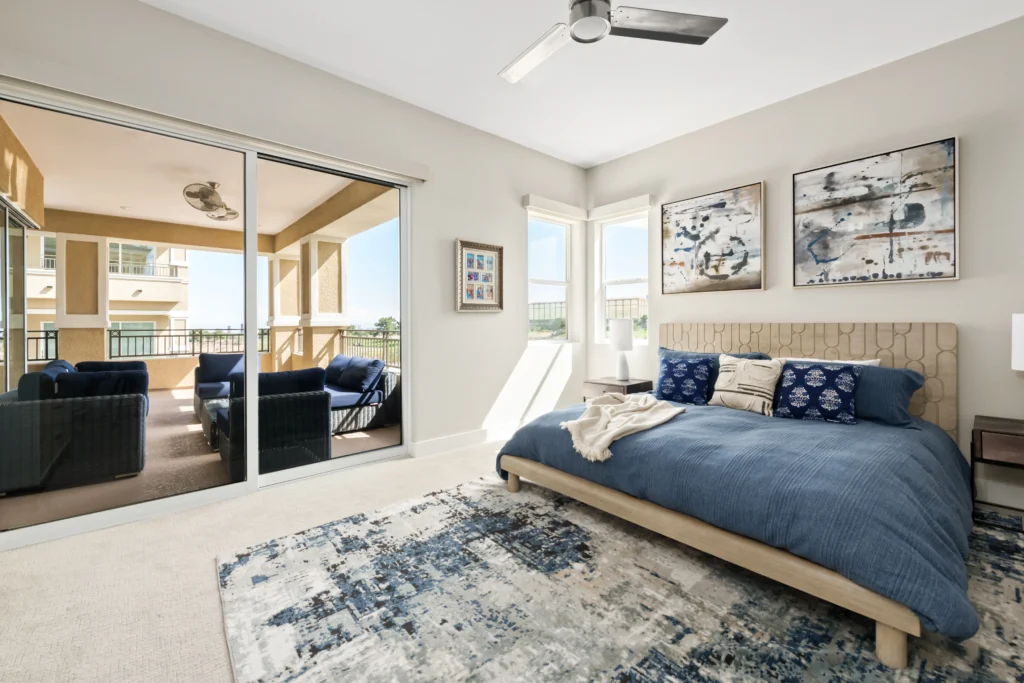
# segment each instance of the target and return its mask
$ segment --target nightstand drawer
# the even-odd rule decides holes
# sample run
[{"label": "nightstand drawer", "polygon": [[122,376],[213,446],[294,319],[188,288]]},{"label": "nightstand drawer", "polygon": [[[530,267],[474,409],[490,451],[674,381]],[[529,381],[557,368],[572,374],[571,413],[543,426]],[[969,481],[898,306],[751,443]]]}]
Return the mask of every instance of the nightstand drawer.
[{"label": "nightstand drawer", "polygon": [[623,394],[627,393],[624,387],[617,385],[610,385],[591,383],[588,382],[583,385],[583,394],[585,399],[594,398],[606,394]]},{"label": "nightstand drawer", "polygon": [[1024,466],[1024,436],[987,432],[983,432],[981,438],[982,442],[981,459],[985,461],[993,461],[1004,462]]}]

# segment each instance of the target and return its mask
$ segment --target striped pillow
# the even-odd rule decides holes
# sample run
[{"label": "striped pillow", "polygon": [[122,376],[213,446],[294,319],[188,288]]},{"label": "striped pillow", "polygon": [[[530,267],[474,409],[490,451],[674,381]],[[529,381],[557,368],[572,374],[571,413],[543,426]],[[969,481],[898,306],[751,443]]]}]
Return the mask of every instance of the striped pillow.
[{"label": "striped pillow", "polygon": [[758,413],[768,416],[773,416],[773,403],[775,388],[784,365],[781,360],[746,360],[723,354],[719,358],[719,372],[709,404],[716,405]]}]

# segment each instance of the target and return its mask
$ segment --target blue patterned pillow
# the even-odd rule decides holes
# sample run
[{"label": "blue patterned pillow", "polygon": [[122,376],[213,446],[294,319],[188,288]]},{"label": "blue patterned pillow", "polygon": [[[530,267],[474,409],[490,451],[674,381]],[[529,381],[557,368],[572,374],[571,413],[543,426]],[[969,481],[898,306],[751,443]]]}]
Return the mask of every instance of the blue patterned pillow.
[{"label": "blue patterned pillow", "polygon": [[657,391],[657,398],[670,401],[695,405],[707,405],[711,386],[710,379],[717,359],[703,358],[683,358],[661,357]]},{"label": "blue patterned pillow", "polygon": [[832,422],[846,424],[856,424],[855,411],[855,393],[862,366],[839,364],[786,362],[780,380],[780,391],[778,407],[774,410],[777,417]]}]

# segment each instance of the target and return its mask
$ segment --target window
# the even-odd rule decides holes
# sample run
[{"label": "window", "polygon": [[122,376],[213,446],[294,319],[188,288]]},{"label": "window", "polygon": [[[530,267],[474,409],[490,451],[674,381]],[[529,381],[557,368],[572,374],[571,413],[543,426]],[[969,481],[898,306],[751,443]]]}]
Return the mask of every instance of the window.
[{"label": "window", "polygon": [[633,320],[635,339],[648,339],[648,218],[645,214],[602,224],[600,245],[602,257],[600,310],[598,315],[599,327],[598,338],[607,339],[609,318],[629,318]]},{"label": "window", "polygon": [[531,217],[528,223],[528,286],[529,340],[568,340],[568,242],[569,226]]},{"label": "window", "polygon": [[[110,242],[109,247],[110,272],[131,275],[154,275],[155,248],[151,246],[133,244]],[[161,275],[169,274],[161,271]]]},{"label": "window", "polygon": [[55,237],[43,237],[43,253],[41,259],[40,268],[50,270],[56,269],[56,256],[57,246]]}]

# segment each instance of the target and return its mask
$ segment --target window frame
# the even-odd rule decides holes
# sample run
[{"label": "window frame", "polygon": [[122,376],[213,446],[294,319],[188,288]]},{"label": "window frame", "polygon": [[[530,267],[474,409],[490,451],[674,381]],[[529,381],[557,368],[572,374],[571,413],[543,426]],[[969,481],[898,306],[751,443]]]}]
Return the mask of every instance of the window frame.
[{"label": "window frame", "polygon": [[[572,294],[572,238],[573,224],[571,220],[534,209],[528,209],[527,214],[527,247],[526,251],[527,289],[527,339],[529,344],[538,345],[572,343],[574,328],[571,324],[572,313],[574,304]],[[565,281],[529,277],[530,268],[529,257],[529,224],[534,220],[562,227],[565,232]],[[555,286],[565,287],[565,337],[556,339],[529,339],[529,312],[531,304],[529,300],[529,289],[530,285]]]},{"label": "window frame", "polygon": [[[597,221],[595,238],[596,254],[595,272],[596,290],[596,299],[594,342],[600,344],[610,344],[606,331],[607,325],[607,287],[618,285],[647,284],[648,316],[648,334],[646,338],[639,338],[634,335],[633,340],[634,345],[647,345],[650,339],[650,208],[646,207],[632,212],[618,215]],[[627,278],[607,279],[607,268],[606,231],[608,227],[631,222],[635,220],[641,220],[646,224],[645,237],[647,248],[647,278]]]}]

